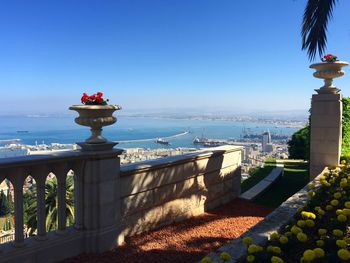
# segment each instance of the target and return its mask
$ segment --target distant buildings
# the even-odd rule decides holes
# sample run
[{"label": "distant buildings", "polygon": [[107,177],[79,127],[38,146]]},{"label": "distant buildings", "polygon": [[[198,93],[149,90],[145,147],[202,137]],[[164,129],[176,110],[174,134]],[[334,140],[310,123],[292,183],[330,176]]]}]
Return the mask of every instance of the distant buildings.
[{"label": "distant buildings", "polygon": [[268,153],[273,151],[273,146],[271,138],[271,135],[269,131],[265,132],[264,132],[262,136],[262,152]]},{"label": "distant buildings", "polygon": [[170,148],[146,149],[142,148],[126,148],[120,156],[122,166],[124,164],[125,164],[145,161],[169,156],[181,155],[199,150],[195,148],[178,148],[174,149]]}]

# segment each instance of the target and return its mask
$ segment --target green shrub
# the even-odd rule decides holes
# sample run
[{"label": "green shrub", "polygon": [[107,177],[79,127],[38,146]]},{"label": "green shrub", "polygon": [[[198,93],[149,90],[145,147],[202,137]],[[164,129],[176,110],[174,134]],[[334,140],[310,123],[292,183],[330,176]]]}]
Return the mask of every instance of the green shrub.
[{"label": "green shrub", "polygon": [[343,111],[342,130],[342,156],[350,156],[350,98],[343,98]]},{"label": "green shrub", "polygon": [[299,130],[292,135],[292,138],[288,143],[289,158],[292,159],[298,159],[309,160],[310,146],[310,126],[307,126]]}]

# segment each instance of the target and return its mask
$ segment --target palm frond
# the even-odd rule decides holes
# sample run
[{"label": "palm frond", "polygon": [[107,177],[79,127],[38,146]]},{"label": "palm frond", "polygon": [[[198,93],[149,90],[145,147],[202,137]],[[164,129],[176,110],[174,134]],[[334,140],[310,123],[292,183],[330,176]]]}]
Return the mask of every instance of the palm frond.
[{"label": "palm frond", "polygon": [[333,17],[333,9],[335,5],[338,0],[308,0],[304,13],[302,27],[302,50],[307,50],[308,55],[310,60],[313,60],[318,52],[321,57],[324,52],[326,47],[327,41],[327,28],[329,20]]},{"label": "palm frond", "polygon": [[[51,179],[46,181],[45,186],[45,212],[46,216],[45,220],[46,230],[48,231],[52,231],[57,229],[58,206],[58,188],[56,176]],[[27,191],[24,195],[25,203],[24,207],[25,211],[25,221],[29,229],[31,234],[35,233],[37,226],[37,218],[36,187],[33,187],[33,191]],[[66,217],[67,225],[73,224],[74,220],[74,182],[73,178],[67,177],[66,194]]]}]

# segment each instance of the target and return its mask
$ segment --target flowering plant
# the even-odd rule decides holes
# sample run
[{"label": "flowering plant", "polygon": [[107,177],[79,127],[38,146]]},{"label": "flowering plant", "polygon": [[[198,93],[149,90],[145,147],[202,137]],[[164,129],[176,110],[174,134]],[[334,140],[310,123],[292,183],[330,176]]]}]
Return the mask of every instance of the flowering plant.
[{"label": "flowering plant", "polygon": [[250,237],[246,237],[242,240],[247,246],[247,253],[246,262],[256,262],[255,259],[259,262],[285,263],[294,262],[308,263],[315,262],[350,262],[350,239],[349,235],[350,215],[350,165],[346,164],[343,160],[341,170],[332,167],[329,172],[323,173],[314,184],[308,184],[310,200],[302,207],[298,208],[298,212],[294,218],[283,228],[279,232],[275,232],[270,235],[270,240],[264,248],[256,245]]},{"label": "flowering plant", "polygon": [[[289,222],[277,232],[271,233],[268,243],[264,242],[259,237],[258,239],[247,236],[241,239],[246,246],[246,257],[244,262],[250,262],[293,263],[297,262],[304,263],[341,263],[350,262],[350,164],[345,160],[341,160],[341,167],[329,167],[328,171],[317,177],[314,182],[308,184],[308,201],[302,206],[297,209],[297,213]],[[205,256],[200,263],[212,263],[216,262],[209,256]],[[224,252],[220,254],[220,259],[224,261],[224,258],[229,260],[230,254]],[[262,244],[261,245],[255,244],[254,239]]]},{"label": "flowering plant", "polygon": [[337,56],[330,54],[326,54],[321,60],[324,62],[332,62],[330,63],[337,61],[338,61],[338,60]]},{"label": "flowering plant", "polygon": [[104,99],[102,98],[103,94],[102,92],[97,92],[97,93],[90,96],[84,92],[81,98],[81,102],[85,105],[107,105],[109,100],[108,99]]}]

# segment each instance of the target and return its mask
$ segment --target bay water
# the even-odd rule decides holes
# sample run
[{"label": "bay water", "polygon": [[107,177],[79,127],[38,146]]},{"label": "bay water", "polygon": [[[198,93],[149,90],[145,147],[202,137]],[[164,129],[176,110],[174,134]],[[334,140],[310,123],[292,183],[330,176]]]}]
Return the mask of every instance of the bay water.
[{"label": "bay water", "polygon": [[[268,123],[215,120],[181,119],[169,118],[139,117],[129,117],[121,116],[115,125],[105,127],[103,133],[105,137],[112,141],[120,141],[119,148],[141,147],[145,148],[182,147],[195,147],[192,140],[196,137],[203,137],[217,139],[235,139],[239,140],[242,135],[243,130],[247,130],[251,133],[260,134],[268,130],[272,133],[290,135],[294,133],[298,128],[283,126],[278,126]],[[74,121],[74,117],[70,116],[50,117],[30,116],[0,117],[0,140],[20,139],[20,143],[33,145],[38,144],[62,143],[63,144],[84,141],[90,134],[89,128],[77,125]],[[161,145],[154,142],[155,138],[165,138],[170,142],[170,146]],[[170,137],[186,131],[190,132],[182,136]],[[143,139],[153,139],[148,141],[122,142],[124,141],[141,140]]]}]

